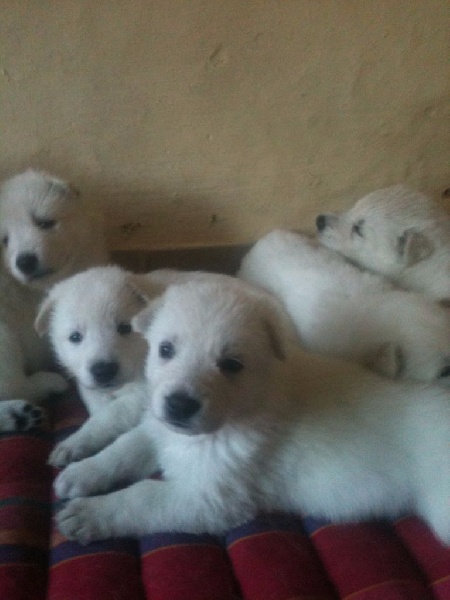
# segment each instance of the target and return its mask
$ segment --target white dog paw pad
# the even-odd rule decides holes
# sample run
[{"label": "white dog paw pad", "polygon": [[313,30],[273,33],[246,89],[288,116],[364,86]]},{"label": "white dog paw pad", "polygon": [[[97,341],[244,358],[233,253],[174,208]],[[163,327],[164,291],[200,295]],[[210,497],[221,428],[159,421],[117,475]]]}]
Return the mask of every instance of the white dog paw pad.
[{"label": "white dog paw pad", "polygon": [[98,539],[99,535],[92,516],[92,512],[89,508],[89,500],[81,499],[75,499],[68,502],[57,514],[56,519],[57,525],[62,534],[70,540],[76,541],[84,545],[95,539]]}]

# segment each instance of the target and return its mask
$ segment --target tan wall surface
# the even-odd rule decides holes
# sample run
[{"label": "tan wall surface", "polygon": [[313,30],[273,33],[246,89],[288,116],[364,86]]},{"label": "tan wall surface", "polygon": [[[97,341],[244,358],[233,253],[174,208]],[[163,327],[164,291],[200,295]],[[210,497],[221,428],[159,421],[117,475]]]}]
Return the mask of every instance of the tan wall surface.
[{"label": "tan wall surface", "polygon": [[1,178],[32,164],[72,180],[89,199],[105,207],[110,243],[117,249],[163,248],[249,242],[274,226],[312,227],[316,213],[348,206],[356,197],[383,185],[404,181],[435,193],[450,184],[449,163],[450,135],[449,0],[2,0],[0,7],[0,128],[2,145]]}]

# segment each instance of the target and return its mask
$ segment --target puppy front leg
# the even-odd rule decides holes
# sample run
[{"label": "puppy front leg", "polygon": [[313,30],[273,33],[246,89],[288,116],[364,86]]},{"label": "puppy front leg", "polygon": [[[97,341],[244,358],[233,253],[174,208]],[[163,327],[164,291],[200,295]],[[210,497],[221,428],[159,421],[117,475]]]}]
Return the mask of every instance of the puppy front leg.
[{"label": "puppy front leg", "polygon": [[[192,533],[208,532],[219,533],[227,526],[223,511],[217,511],[198,493],[188,497],[182,487],[171,482],[146,480],[135,484],[125,489],[106,495],[87,498],[77,498],[67,503],[57,516],[58,529],[69,539],[75,540],[83,544],[111,537],[131,536],[136,537],[159,531],[178,531]],[[244,514],[242,520],[243,522],[249,515]]]},{"label": "puppy front leg", "polygon": [[156,454],[153,443],[144,426],[140,425],[118,438],[110,445],[97,454],[93,456],[69,465],[59,474],[54,483],[55,494],[61,498],[72,498],[102,493],[108,491],[118,483],[135,481],[152,474],[158,467]]},{"label": "puppy front leg", "polygon": [[49,457],[48,462],[52,466],[61,468],[74,461],[78,461],[94,454],[113,442],[119,436],[137,425],[142,417],[145,402],[144,387],[130,388],[110,403],[104,406],[96,412],[81,426],[79,430],[55,446]]},{"label": "puppy front leg", "polygon": [[68,385],[65,379],[58,373],[43,371],[38,371],[29,375],[25,371],[25,357],[19,340],[14,331],[7,327],[4,323],[0,323],[0,399],[13,399],[18,398],[32,402],[43,399],[51,393],[61,393],[67,390]]}]

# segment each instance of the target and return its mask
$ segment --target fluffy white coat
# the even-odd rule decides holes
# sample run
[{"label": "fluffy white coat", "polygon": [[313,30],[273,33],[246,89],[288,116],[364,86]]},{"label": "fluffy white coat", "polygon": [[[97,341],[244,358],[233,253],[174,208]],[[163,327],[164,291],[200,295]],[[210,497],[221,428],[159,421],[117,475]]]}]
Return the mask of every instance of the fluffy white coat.
[{"label": "fluffy white coat", "polygon": [[[146,365],[148,384],[148,409],[141,425],[122,436],[97,455],[68,466],[54,482],[58,497],[72,498],[56,516],[60,532],[83,543],[113,536],[137,536],[161,530],[219,533],[255,516],[259,510],[287,510],[346,521],[371,517],[394,517],[407,510],[422,516],[445,544],[450,544],[450,394],[442,387],[393,381],[351,364],[307,354],[286,339],[271,301],[249,288],[244,282],[212,275],[211,280],[170,286],[164,295],[134,320],[137,329],[144,331],[150,349]],[[164,470],[164,481],[141,480],[127,488],[103,495],[119,480],[140,480],[159,466]]]},{"label": "fluffy white coat", "polygon": [[450,299],[450,214],[426,195],[402,185],[397,185],[375,191],[363,197],[350,209],[339,214],[331,214],[319,215],[316,221],[320,241],[329,248],[339,252],[359,265],[388,277],[402,287],[423,293],[434,299],[448,303]]},{"label": "fluffy white coat", "polygon": [[63,392],[67,386],[65,381],[59,374],[47,371],[52,364],[48,343],[37,336],[33,326],[37,308],[46,290],[56,281],[94,264],[105,262],[107,258],[102,234],[77,193],[64,181],[43,173],[29,170],[6,181],[0,189],[0,238],[2,245],[2,265],[0,269],[0,400],[0,430],[17,430],[26,429],[39,423],[41,419],[41,408],[27,404],[42,398],[53,392]]},{"label": "fluffy white coat", "polygon": [[420,294],[396,289],[382,277],[363,271],[347,262],[342,256],[322,246],[316,239],[295,232],[275,230],[258,241],[243,259],[239,273],[240,277],[273,293],[282,301],[294,324],[303,346],[310,351],[356,361],[384,375],[427,382],[436,381],[443,385],[450,385],[450,311]]}]

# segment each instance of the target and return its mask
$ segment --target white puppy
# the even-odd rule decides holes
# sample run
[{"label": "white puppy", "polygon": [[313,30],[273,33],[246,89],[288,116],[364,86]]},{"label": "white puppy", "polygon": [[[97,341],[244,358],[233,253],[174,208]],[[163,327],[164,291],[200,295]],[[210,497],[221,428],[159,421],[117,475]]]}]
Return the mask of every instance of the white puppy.
[{"label": "white puppy", "polygon": [[350,265],[343,257],[320,245],[315,239],[293,232],[276,230],[265,236],[254,245],[242,261],[239,276],[273,293],[281,300],[295,325],[303,346],[310,351],[355,361],[387,376],[424,381],[437,381],[441,384],[450,385],[450,311],[420,294],[396,289],[383,278]]},{"label": "white puppy", "polygon": [[450,301],[450,216],[446,211],[424,194],[410,189],[402,185],[398,185],[372,192],[361,199],[349,210],[338,215],[334,214],[318,215],[316,222],[320,241],[329,248],[339,252],[361,266],[389,277],[402,287],[424,293],[436,300]]},{"label": "white puppy", "polygon": [[[405,511],[413,511],[424,518],[443,542],[450,544],[450,396],[445,388],[391,381],[352,364],[304,353],[296,344],[288,345],[278,321],[279,313],[266,296],[259,295],[239,280],[211,275],[211,280],[170,286],[165,294],[134,320],[135,327],[144,331],[150,350],[146,365],[150,406],[142,423],[96,455],[67,467],[56,479],[55,489],[58,496],[72,498],[56,516],[61,533],[83,543],[113,536],[137,536],[161,530],[219,533],[254,517],[259,510],[284,510],[348,521],[371,517],[393,517]],[[144,478],[158,466],[163,468],[164,481],[142,480],[124,489],[103,495],[80,497],[107,492],[118,480]]]},{"label": "white puppy", "polygon": [[141,293],[145,293],[147,298],[156,296],[163,288],[163,277],[156,272],[154,284],[151,277],[133,274],[115,266],[91,268],[54,285],[41,307],[35,325],[39,334],[48,333],[57,359],[71,377],[75,378],[79,392],[91,416],[77,432],[58,444],[50,455],[49,464],[59,467],[93,454],[115,439],[120,434],[136,425],[140,419],[145,401],[145,390],[143,376],[147,344],[141,335],[131,330],[131,319],[147,304]]},{"label": "white puppy", "polygon": [[39,408],[29,406],[27,401],[40,399],[53,392],[63,392],[66,388],[66,383],[60,375],[46,371],[51,365],[51,357],[47,343],[39,338],[33,328],[37,307],[46,289],[56,281],[88,266],[106,261],[106,253],[102,235],[75,191],[63,181],[36,171],[29,170],[5,182],[0,190],[0,235],[3,264],[0,270],[0,399],[9,401],[0,403],[0,430],[26,429],[38,423],[42,415]]}]

